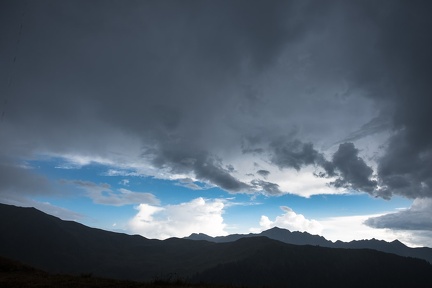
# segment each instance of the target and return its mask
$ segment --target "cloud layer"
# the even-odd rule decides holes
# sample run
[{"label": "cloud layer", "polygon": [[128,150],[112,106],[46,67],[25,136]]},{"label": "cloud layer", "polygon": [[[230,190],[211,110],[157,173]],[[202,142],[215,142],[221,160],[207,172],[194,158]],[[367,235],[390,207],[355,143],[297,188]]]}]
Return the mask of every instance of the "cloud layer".
[{"label": "cloud layer", "polygon": [[284,213],[281,215],[276,217],[274,221],[270,220],[266,215],[262,215],[259,223],[260,228],[252,228],[251,231],[257,233],[275,227],[283,228],[287,229],[291,231],[296,231],[307,232],[313,234],[321,234],[323,227],[318,221],[314,220],[306,219],[302,214],[298,214],[290,208],[285,206],[280,207]]},{"label": "cloud layer", "polygon": [[94,203],[106,205],[119,206],[134,204],[144,203],[149,204],[156,205],[160,203],[156,196],[151,193],[143,192],[136,192],[123,188],[118,189],[117,191],[112,191],[110,184],[97,184],[89,181],[73,180],[74,181],[63,180],[62,182],[66,184],[72,184],[86,191],[86,196],[92,199]]},{"label": "cloud layer", "polygon": [[223,220],[224,204],[222,200],[207,200],[200,197],[188,202],[175,205],[159,206],[154,206],[147,204],[140,204],[137,208],[138,212],[129,223],[129,231],[136,233],[148,238],[152,238],[165,239],[171,237],[184,237],[199,231],[211,236],[216,236],[227,235],[225,229],[226,225]]},{"label": "cloud layer", "polygon": [[432,231],[432,199],[428,198],[416,198],[410,208],[402,210],[401,211],[380,216],[367,219],[364,224],[374,228],[385,228],[399,230],[417,230]]}]

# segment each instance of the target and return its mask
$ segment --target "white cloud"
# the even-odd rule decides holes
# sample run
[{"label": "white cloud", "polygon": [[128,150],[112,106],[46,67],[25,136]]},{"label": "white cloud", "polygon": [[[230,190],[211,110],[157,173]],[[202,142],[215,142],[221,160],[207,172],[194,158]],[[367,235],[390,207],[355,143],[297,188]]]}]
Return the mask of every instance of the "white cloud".
[{"label": "white cloud", "polygon": [[279,207],[284,211],[284,214],[276,217],[274,221],[270,220],[266,215],[262,215],[259,223],[260,227],[250,229],[251,232],[257,233],[275,227],[283,228],[287,229],[291,231],[296,231],[307,232],[313,234],[320,234],[322,230],[322,225],[318,221],[306,219],[302,214],[298,214],[294,212],[291,208],[284,206]]},{"label": "white cloud", "polygon": [[371,239],[373,238],[381,240],[392,241],[397,239],[396,235],[390,231],[385,230],[380,230],[369,227],[363,222],[370,217],[382,215],[383,214],[376,214],[374,215],[362,215],[348,216],[334,217],[326,218],[319,221],[323,225],[322,235],[329,240],[335,241],[340,240],[346,242],[354,240]]},{"label": "white cloud", "polygon": [[410,247],[417,247],[421,246],[432,247],[432,231],[401,230],[383,229],[377,229],[366,225],[365,221],[370,218],[381,217],[387,214],[376,214],[374,215],[360,215],[352,216],[334,217],[323,219],[319,221],[323,227],[322,234],[326,239],[334,241],[340,240],[346,242],[354,240],[370,239],[374,238],[380,240],[384,240],[389,242],[397,239]]},{"label": "white cloud", "polygon": [[159,200],[153,194],[145,192],[137,192],[131,191],[127,189],[121,188],[115,191],[111,189],[110,185],[106,184],[97,184],[92,182],[86,181],[75,180],[73,181],[65,181],[63,182],[75,184],[87,192],[87,196],[92,199],[94,203],[99,204],[109,205],[116,206],[120,206],[132,204],[147,203],[156,205],[159,204]]},{"label": "white cloud", "polygon": [[118,183],[125,186],[129,186],[130,181],[127,179],[123,179]]},{"label": "white cloud", "polygon": [[194,233],[204,233],[212,236],[227,235],[226,228],[222,215],[224,211],[224,201],[220,199],[209,200],[200,197],[188,202],[183,203],[176,205],[169,205],[162,207],[154,206],[147,204],[141,204],[137,207],[138,213],[129,221],[129,230],[148,238],[165,239],[171,237],[184,237]]},{"label": "white cloud", "polygon": [[64,159],[66,161],[63,163],[61,163],[54,168],[63,169],[79,169],[83,167],[84,166],[89,165],[93,163],[96,163],[106,165],[114,165],[112,164],[116,163],[109,159],[98,156],[92,155],[93,156],[88,155],[74,154],[62,154],[46,153],[46,155],[42,153],[41,154],[42,156],[48,156],[48,157]]},{"label": "white cloud", "polygon": [[[291,231],[304,231],[313,234],[317,234],[322,236],[329,240],[334,241],[340,240],[345,242],[349,242],[355,240],[371,239],[373,238],[390,242],[397,239],[410,247],[417,247],[421,246],[432,247],[432,231],[403,230],[381,229],[372,228],[364,223],[368,219],[378,219],[389,214],[376,214],[348,216],[333,217],[314,220],[307,219],[303,215],[295,213],[291,208],[282,206],[283,214],[272,220],[267,216],[262,215],[259,224],[260,228],[251,228],[249,232],[257,233],[275,227],[285,228]],[[420,207],[425,207],[425,203]],[[404,210],[399,213],[408,211]],[[416,207],[420,205],[412,205]]]},{"label": "white cloud", "polygon": [[103,176],[125,176],[123,177],[130,176],[138,177],[142,176],[141,174],[136,172],[127,170],[113,169],[108,169],[108,171],[104,173],[103,172]]},{"label": "white cloud", "polygon": [[[277,184],[280,191],[284,194],[291,194],[298,195],[302,197],[310,197],[314,195],[346,194],[348,191],[328,185],[328,183],[334,180],[333,178],[322,178],[314,176],[314,172],[317,172],[315,167],[311,165],[303,167],[302,169],[298,171],[292,168],[280,169],[268,162],[267,156],[263,157],[257,158],[252,155],[242,155],[242,158],[231,156],[230,164],[237,170],[233,175],[245,183],[249,183],[255,179],[263,179],[263,177],[256,173],[259,170],[265,170],[269,172],[264,181]],[[254,166],[250,164],[254,162]]]}]

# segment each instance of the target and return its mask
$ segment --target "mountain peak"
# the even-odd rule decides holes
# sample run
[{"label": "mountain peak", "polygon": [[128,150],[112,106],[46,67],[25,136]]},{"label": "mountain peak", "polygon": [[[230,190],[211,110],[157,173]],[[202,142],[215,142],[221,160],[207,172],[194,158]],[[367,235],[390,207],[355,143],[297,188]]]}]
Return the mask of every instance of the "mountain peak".
[{"label": "mountain peak", "polygon": [[196,236],[206,236],[210,237],[210,236],[204,233],[193,233],[189,235],[189,237]]},{"label": "mountain peak", "polygon": [[406,245],[401,242],[400,241],[396,239],[397,240],[392,241],[391,244],[398,247],[406,247]]},{"label": "mountain peak", "polygon": [[202,233],[193,233],[189,235],[191,236],[185,237],[184,237],[185,239],[194,240],[199,240],[214,241],[214,238],[206,234]]},{"label": "mountain peak", "polygon": [[271,231],[276,231],[280,232],[282,231],[291,232],[290,230],[282,228],[280,228],[276,226],[274,227],[269,229],[262,232]]}]

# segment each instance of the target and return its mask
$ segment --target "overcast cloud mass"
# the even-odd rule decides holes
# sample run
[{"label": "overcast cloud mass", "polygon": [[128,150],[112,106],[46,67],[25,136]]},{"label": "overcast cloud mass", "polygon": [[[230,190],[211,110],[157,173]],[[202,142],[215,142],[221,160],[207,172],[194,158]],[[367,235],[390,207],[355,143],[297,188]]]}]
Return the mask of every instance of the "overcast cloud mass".
[{"label": "overcast cloud mass", "polygon": [[[362,193],[385,199],[400,196],[416,200],[409,210],[368,220],[365,224],[378,228],[430,230],[432,225],[430,214],[432,191],[432,134],[429,127],[432,122],[432,31],[431,3],[427,1],[121,1],[45,1],[2,1],[0,5],[0,26],[2,38],[0,49],[1,100],[0,105],[0,201],[5,202],[21,197],[58,193],[44,175],[38,175],[22,163],[36,159],[60,158],[76,168],[95,162],[116,169],[128,169],[139,175],[171,180],[195,190],[219,187],[230,193],[264,194],[270,197],[289,193],[308,197],[315,194]],[[149,191],[142,194],[125,189],[116,191],[101,184],[80,182],[71,183],[85,190],[94,202],[110,205],[140,204],[139,215],[148,221],[158,213],[178,215],[185,206],[158,207],[158,199]],[[219,216],[224,206],[220,203],[199,199],[188,204],[210,209],[219,230],[223,231],[223,223]],[[130,222],[135,229],[148,229],[147,224]],[[261,226],[281,222],[284,218],[273,221],[262,219]],[[285,217],[299,217],[284,207]],[[144,213],[143,205],[156,209]],[[302,185],[299,179],[309,179]]]}]

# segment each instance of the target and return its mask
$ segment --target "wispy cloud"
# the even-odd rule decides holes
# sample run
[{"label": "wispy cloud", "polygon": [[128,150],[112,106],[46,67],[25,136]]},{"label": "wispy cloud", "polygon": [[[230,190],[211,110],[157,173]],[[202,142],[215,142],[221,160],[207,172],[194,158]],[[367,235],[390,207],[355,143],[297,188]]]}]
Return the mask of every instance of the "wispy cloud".
[{"label": "wispy cloud", "polygon": [[131,191],[127,189],[121,188],[117,190],[113,190],[109,184],[101,183],[103,184],[97,184],[89,181],[73,180],[63,180],[63,183],[75,185],[82,189],[86,190],[86,196],[92,199],[94,203],[99,204],[116,206],[120,206],[134,204],[146,203],[155,205],[159,204],[159,201],[155,195],[151,193],[145,192],[137,192]]}]

